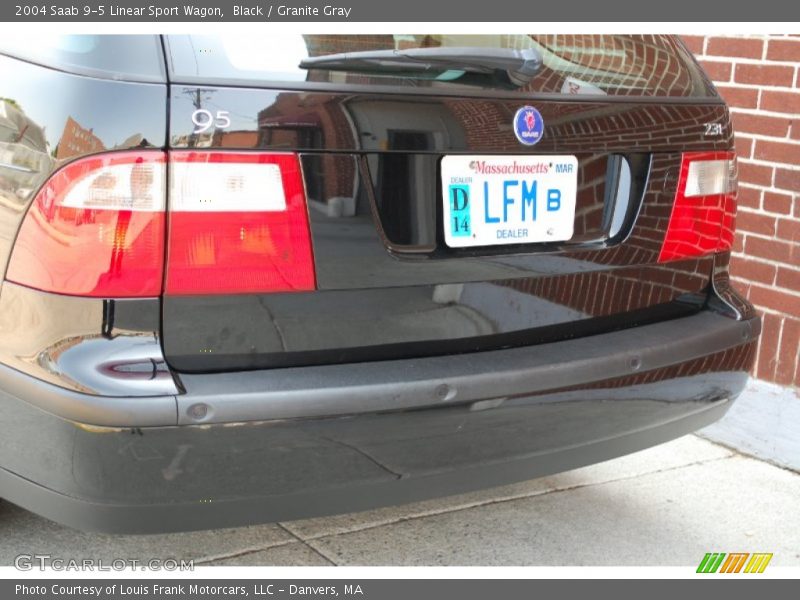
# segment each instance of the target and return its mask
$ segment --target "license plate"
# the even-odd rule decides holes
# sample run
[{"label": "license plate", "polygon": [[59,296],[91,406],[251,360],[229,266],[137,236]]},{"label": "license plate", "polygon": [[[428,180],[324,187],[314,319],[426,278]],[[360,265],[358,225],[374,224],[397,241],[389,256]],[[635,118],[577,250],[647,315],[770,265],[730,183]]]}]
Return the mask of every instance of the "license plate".
[{"label": "license plate", "polygon": [[464,247],[563,241],[572,238],[574,223],[578,162],[576,157],[571,155],[465,156],[450,155],[442,158],[441,167],[445,243],[450,247]]}]

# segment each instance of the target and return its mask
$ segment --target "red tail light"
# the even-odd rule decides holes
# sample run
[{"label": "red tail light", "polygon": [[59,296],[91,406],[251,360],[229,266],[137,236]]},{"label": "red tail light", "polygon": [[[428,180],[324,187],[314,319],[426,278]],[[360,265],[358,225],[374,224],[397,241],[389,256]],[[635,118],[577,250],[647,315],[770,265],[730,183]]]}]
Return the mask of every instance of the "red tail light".
[{"label": "red tail light", "polygon": [[157,296],[161,293],[164,249],[164,153],[155,151],[104,154],[77,160],[55,173],[37,194],[21,226],[8,267],[7,279],[33,288],[65,294],[98,297],[134,297]]},{"label": "red tail light", "polygon": [[735,154],[728,152],[708,152],[704,153],[683,153],[677,191],[666,234],[658,261],[665,262],[731,250],[735,228],[736,192]]},{"label": "red tail light", "polygon": [[166,284],[166,294],[220,294],[314,290],[315,274],[304,189],[298,157],[293,154],[279,154],[183,151],[170,153],[170,198]]}]

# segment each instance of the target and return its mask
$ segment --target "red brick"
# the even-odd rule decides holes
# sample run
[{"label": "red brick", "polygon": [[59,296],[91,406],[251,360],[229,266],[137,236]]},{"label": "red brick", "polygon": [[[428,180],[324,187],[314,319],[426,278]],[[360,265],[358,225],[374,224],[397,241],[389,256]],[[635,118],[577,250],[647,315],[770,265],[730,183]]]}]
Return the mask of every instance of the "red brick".
[{"label": "red brick", "polygon": [[787,86],[786,87],[792,86],[794,78],[794,69],[788,66],[778,65],[752,64],[737,64],[735,71],[734,80],[738,83],[754,85]]},{"label": "red brick", "polygon": [[732,248],[732,252],[737,253],[744,253],[744,235],[740,232],[735,232],[734,242]]},{"label": "red brick", "polygon": [[714,37],[709,40],[706,51],[707,55],[730,57],[755,58],[761,58],[763,49],[763,40],[751,38],[719,37]]},{"label": "red brick", "polygon": [[772,192],[764,192],[763,205],[764,210],[768,212],[786,215],[790,215],[792,212],[793,197],[791,195]]},{"label": "red brick", "polygon": [[773,39],[768,42],[767,57],[768,60],[774,60],[800,62],[800,40],[783,40]]},{"label": "red brick", "polygon": [[766,287],[756,284],[751,284],[749,290],[749,298],[752,303],[759,307],[790,315],[795,317],[800,318],[800,297],[771,287]]},{"label": "red brick", "polygon": [[759,261],[741,257],[733,257],[731,261],[731,273],[732,277],[750,281],[760,282],[771,286],[775,280],[777,268],[773,265]]},{"label": "red brick", "polygon": [[737,228],[745,232],[750,232],[767,236],[774,236],[776,229],[776,221],[775,217],[742,210],[737,216]]},{"label": "red brick", "polygon": [[800,348],[800,320],[784,318],[781,336],[780,348],[778,352],[775,376],[775,382],[783,385],[787,385],[792,383],[798,370],[798,352]]},{"label": "red brick", "polygon": [[794,199],[793,216],[796,218],[800,218],[800,196],[795,196]]},{"label": "red brick", "polygon": [[753,138],[744,137],[736,134],[734,143],[736,155],[741,158],[751,158],[754,144]]},{"label": "red brick", "polygon": [[779,317],[771,314],[764,314],[762,322],[762,331],[761,335],[759,357],[755,372],[757,378],[771,381],[774,377],[777,360],[775,354],[779,341],[781,321]]},{"label": "red brick", "polygon": [[759,109],[790,114],[796,116],[800,111],[800,91],[790,92],[771,90],[762,90],[762,94]]},{"label": "red brick", "polygon": [[794,192],[800,192],[800,169],[793,170],[784,168],[777,168],[775,175],[775,187],[781,189]]},{"label": "red brick", "polygon": [[754,152],[754,158],[769,161],[784,163],[796,164],[800,165],[800,144],[774,141],[757,140]]},{"label": "red brick", "polygon": [[771,186],[772,182],[773,169],[770,167],[748,163],[744,161],[738,161],[738,171],[739,181],[743,183],[749,183],[755,185]]},{"label": "red brick", "polygon": [[785,267],[780,267],[777,271],[777,275],[775,285],[781,288],[791,290],[796,292],[800,292],[800,270],[792,269]]},{"label": "red brick", "polygon": [[710,78],[714,81],[730,81],[732,72],[732,63],[723,61],[713,61],[699,60],[701,65]]},{"label": "red brick", "polygon": [[795,244],[800,244],[800,220],[789,218],[778,219],[776,226],[776,237],[782,240],[786,240]]},{"label": "red brick", "polygon": [[746,254],[753,257],[758,257],[777,262],[791,263],[793,254],[800,254],[800,252],[793,252],[792,245],[787,242],[760,238],[752,236],[747,236],[745,247]]},{"label": "red brick", "polygon": [[797,368],[795,375],[795,379],[794,380],[793,385],[797,387],[800,387],[800,368]]},{"label": "red brick", "polygon": [[761,208],[761,192],[758,188],[753,188],[740,185],[738,189],[737,198],[737,205],[741,207],[755,208],[757,209]]},{"label": "red brick", "polygon": [[725,85],[716,87],[718,91],[729,106],[737,108],[756,108],[758,105],[758,88],[752,88],[730,87]]},{"label": "red brick", "polygon": [[782,138],[787,136],[792,121],[788,118],[766,116],[733,112],[731,116],[733,121],[734,129],[738,132],[744,132]]},{"label": "red brick", "polygon": [[705,38],[704,36],[684,35],[680,37],[684,43],[691,52],[695,54],[702,54],[703,48]]}]

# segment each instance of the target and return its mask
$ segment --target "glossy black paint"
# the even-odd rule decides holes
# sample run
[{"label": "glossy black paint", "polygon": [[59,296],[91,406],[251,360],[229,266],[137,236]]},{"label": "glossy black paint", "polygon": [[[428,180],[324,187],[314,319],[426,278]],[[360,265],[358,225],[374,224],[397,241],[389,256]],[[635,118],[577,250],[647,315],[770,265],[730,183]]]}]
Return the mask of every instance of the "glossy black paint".
[{"label": "glossy black paint", "polygon": [[[682,150],[729,150],[732,140],[727,108],[716,99],[658,104],[609,97],[608,101],[533,100],[546,122],[544,139],[531,149],[518,144],[509,125],[520,100],[404,94],[309,92],[174,84],[171,88],[170,144],[178,148],[195,146],[269,151],[300,150],[308,199],[318,290],[314,293],[164,298],[164,350],[171,367],[187,371],[245,369],[382,359],[492,349],[607,331],[695,309],[707,295],[713,268],[711,258],[661,265],[656,264],[674,199]],[[567,242],[463,249],[449,249],[443,241],[439,160],[448,153],[575,154],[580,161],[574,237]],[[231,110],[232,129],[192,135],[190,116],[199,99],[210,107]],[[706,122],[722,123],[722,136],[705,137]],[[609,231],[613,211],[625,212],[620,230]],[[629,167],[630,181],[619,185],[621,160]],[[602,310],[586,306],[587,302],[606,302]]]},{"label": "glossy black paint", "polygon": [[93,78],[146,83],[166,83],[166,69],[161,38],[156,35],[112,35],[95,34],[89,35],[64,36],[49,38],[37,37],[26,42],[14,37],[4,37],[0,39],[0,54],[9,56],[57,70]]},{"label": "glossy black paint", "polygon": [[[532,277],[470,283],[427,285],[289,294],[245,295],[230,297],[165,297],[164,302],[165,354],[171,366],[179,371],[203,372],[381,360],[482,351],[543,343],[617,330],[692,314],[704,305],[713,258],[664,267],[643,267],[582,273],[566,276]],[[197,326],[177,330],[189,309]],[[679,285],[672,284],[677,274]]]},{"label": "glossy black paint", "polygon": [[[209,147],[334,152],[497,153],[532,154],[598,152],[660,152],[696,150],[723,150],[732,147],[733,134],[725,104],[719,98],[652,102],[611,97],[605,101],[525,98],[501,99],[418,95],[411,92],[388,94],[350,92],[345,84],[339,93],[172,84],[171,89],[170,146],[177,148],[200,146]],[[533,102],[545,121],[545,135],[537,145],[530,147],[519,145],[510,127],[513,115],[523,102]],[[200,96],[201,105],[230,111],[232,123],[228,129],[195,134],[191,116]],[[723,128],[720,136],[706,137],[704,123],[719,122]],[[397,136],[398,131],[420,133],[416,136]]]},{"label": "glossy black paint", "polygon": [[713,292],[709,297],[709,306],[716,311],[738,320],[743,320],[757,318],[757,312],[754,306],[736,291],[731,283],[729,267],[730,253],[715,256],[712,282]]},{"label": "glossy black paint", "polygon": [[81,298],[43,292],[6,281],[0,296],[0,363],[42,380],[86,394],[109,396],[153,396],[178,393],[178,388],[164,360],[160,342],[160,299],[107,299]]}]

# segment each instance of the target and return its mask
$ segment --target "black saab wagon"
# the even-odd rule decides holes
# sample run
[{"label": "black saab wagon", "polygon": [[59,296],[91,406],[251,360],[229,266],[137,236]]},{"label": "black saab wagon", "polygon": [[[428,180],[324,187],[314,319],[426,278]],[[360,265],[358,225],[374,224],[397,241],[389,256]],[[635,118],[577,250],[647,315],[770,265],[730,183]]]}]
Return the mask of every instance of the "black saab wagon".
[{"label": "black saab wagon", "polygon": [[363,509],[528,479],[629,453],[689,433],[720,418],[745,385],[761,324],[752,307],[730,287],[728,270],[735,216],[736,166],[729,112],[707,77],[677,37],[651,35],[266,35],[256,36],[75,36],[0,40],[0,456],[0,497],[59,522],[89,531],[150,532],[224,527]]}]

